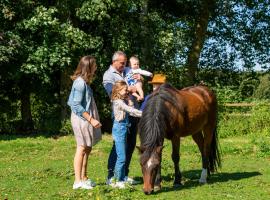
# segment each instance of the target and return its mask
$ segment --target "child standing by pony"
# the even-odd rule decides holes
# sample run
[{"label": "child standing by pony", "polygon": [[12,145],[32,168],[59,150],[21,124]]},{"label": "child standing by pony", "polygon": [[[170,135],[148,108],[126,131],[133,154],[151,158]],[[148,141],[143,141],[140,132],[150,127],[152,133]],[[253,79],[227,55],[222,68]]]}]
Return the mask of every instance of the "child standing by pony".
[{"label": "child standing by pony", "polygon": [[[112,134],[115,144],[116,151],[117,155],[117,158],[115,166],[114,177],[116,180],[115,184],[111,181],[113,179],[109,180],[109,184],[113,187],[121,188],[125,188],[125,172],[126,150],[126,144],[127,146],[126,140],[128,132],[129,121],[128,120],[128,114],[137,117],[141,117],[142,111],[137,110],[133,107],[133,103],[128,97],[128,87],[125,81],[121,80],[122,81],[116,81],[112,89],[112,93],[111,97],[113,114],[113,123]],[[128,106],[127,104],[128,101]]]}]

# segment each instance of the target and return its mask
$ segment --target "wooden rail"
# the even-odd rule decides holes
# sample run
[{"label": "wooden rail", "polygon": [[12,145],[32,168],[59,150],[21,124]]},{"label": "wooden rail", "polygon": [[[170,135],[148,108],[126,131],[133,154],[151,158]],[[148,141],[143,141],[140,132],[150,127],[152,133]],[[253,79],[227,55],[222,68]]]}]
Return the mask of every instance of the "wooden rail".
[{"label": "wooden rail", "polygon": [[[255,103],[248,103],[244,102],[242,103],[225,103],[224,106],[229,108],[230,106],[230,108],[245,107],[252,107],[258,105]],[[229,116],[251,116],[251,113],[247,111],[245,112],[236,112],[228,113]],[[270,106],[270,104],[268,103],[264,104],[261,105],[263,105]]]},{"label": "wooden rail", "polygon": [[[252,103],[225,103],[224,106],[229,107],[250,107],[255,106],[258,104]],[[263,105],[270,106],[270,104],[266,103],[267,104],[261,104]]]},{"label": "wooden rail", "polygon": [[257,105],[254,103],[228,103],[224,104],[226,107],[251,107]]}]

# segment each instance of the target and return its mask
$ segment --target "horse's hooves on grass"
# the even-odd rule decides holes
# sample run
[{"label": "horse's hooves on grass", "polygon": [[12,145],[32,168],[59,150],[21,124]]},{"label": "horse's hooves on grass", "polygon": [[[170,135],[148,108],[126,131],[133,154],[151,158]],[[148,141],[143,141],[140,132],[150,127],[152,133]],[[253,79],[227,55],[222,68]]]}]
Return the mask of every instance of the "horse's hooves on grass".
[{"label": "horse's hooves on grass", "polygon": [[158,191],[161,190],[161,186],[159,185],[155,185],[154,187],[154,191]]}]

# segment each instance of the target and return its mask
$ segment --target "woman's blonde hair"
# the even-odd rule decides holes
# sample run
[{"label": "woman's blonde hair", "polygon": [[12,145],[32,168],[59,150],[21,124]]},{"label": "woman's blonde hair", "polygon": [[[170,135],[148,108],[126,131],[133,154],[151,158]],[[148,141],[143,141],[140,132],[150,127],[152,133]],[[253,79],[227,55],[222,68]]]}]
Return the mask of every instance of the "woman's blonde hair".
[{"label": "woman's blonde hair", "polygon": [[96,68],[96,61],[95,57],[89,55],[81,58],[79,63],[74,73],[71,77],[72,80],[74,80],[78,77],[81,76],[84,80],[86,83],[90,83],[92,80],[93,79]]},{"label": "woman's blonde hair", "polygon": [[114,85],[113,85],[111,97],[111,100],[124,99],[125,97],[120,94],[120,91],[125,87],[127,87],[127,85],[125,81],[121,80],[120,81],[116,81]]}]

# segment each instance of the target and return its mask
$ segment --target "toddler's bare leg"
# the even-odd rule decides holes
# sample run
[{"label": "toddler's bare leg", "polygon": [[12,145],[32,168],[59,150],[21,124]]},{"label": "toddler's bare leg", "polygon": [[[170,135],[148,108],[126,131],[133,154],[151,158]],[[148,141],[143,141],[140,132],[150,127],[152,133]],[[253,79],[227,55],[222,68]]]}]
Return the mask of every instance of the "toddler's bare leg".
[{"label": "toddler's bare leg", "polygon": [[137,92],[135,92],[131,94],[136,97],[137,100],[141,100],[139,99],[141,98]]},{"label": "toddler's bare leg", "polygon": [[144,93],[142,87],[142,82],[140,81],[138,81],[135,85],[140,98],[141,99],[136,98],[139,100],[143,100],[144,98]]}]

